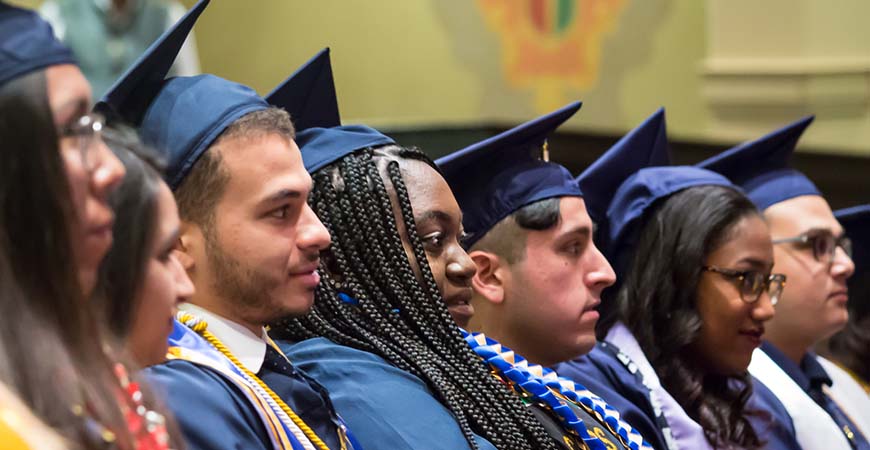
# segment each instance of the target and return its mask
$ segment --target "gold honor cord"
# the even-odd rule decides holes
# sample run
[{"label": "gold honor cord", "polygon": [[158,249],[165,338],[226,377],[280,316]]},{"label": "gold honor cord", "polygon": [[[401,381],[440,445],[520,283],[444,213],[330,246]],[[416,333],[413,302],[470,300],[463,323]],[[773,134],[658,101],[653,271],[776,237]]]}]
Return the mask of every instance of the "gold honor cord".
[{"label": "gold honor cord", "polygon": [[[207,322],[196,318],[189,314],[183,314],[179,320],[205,339],[211,345],[226,357],[247,376],[258,384],[304,434],[314,446],[321,450],[330,450],[327,446],[303,420],[270,388],[258,377],[244,366],[240,362],[219,339],[207,330]],[[342,441],[342,449],[345,450],[345,445]],[[189,322],[196,322],[192,324]]]}]

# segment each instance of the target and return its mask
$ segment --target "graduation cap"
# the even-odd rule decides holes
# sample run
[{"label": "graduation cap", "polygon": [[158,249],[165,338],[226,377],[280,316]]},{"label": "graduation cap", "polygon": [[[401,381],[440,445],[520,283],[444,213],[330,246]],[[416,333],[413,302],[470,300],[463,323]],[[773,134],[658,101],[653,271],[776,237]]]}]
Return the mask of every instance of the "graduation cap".
[{"label": "graduation cap", "polygon": [[329,53],[329,48],[325,48],[304,64],[265,97],[269,104],[283,108],[288,111],[296,129],[296,143],[300,148],[306,170],[312,173],[357,150],[389,144],[395,144],[394,140],[374,129],[363,125],[354,125],[342,126],[338,106]]},{"label": "graduation cap", "polygon": [[16,7],[0,2],[0,86],[25,74],[54,65],[65,64],[78,64],[69,48],[57,40],[50,25],[35,12],[30,10]]},{"label": "graduation cap", "polygon": [[775,204],[796,197],[806,195],[821,195],[820,191],[805,175],[789,166],[789,160],[802,134],[813,120],[815,116],[808,116],[753,141],[748,142],[723,152],[698,164],[699,166],[722,174],[744,189],[746,194],[756,205],[762,211]]},{"label": "graduation cap", "polygon": [[252,88],[211,75],[165,78],[188,34],[199,16],[208,4],[210,0],[201,0],[155,42],[148,49],[109,90],[95,109],[123,119],[138,128],[139,134],[145,144],[167,153],[168,164],[165,176],[168,184],[173,190],[178,187],[200,157],[228,126],[246,114],[267,108],[268,104]]},{"label": "graduation cap", "polygon": [[599,232],[597,244],[614,267],[618,277],[624,274],[640,230],[648,213],[657,202],[687,188],[706,185],[734,186],[724,177],[714,172],[691,166],[670,166],[664,110],[660,109],[616,143],[578,177],[590,215],[598,221]]},{"label": "graduation cap", "polygon": [[645,167],[670,165],[669,145],[667,140],[665,114],[665,109],[661,108],[620,139],[577,177],[577,182],[583,192],[587,210],[595,222],[604,221],[609,202],[621,183],[632,174]]},{"label": "graduation cap", "polygon": [[[833,213],[843,227],[851,240],[853,249],[852,258],[855,265],[855,271],[849,282],[851,290],[854,286],[855,291],[859,291],[857,284],[863,282],[865,291],[870,293],[870,204],[838,210]],[[870,309],[867,299],[854,298],[853,302],[864,302],[865,310]]]},{"label": "graduation cap", "polygon": [[562,108],[441,158],[436,161],[462,209],[464,227],[469,236],[465,243],[469,248],[500,221],[522,207],[544,199],[565,196],[582,196],[581,191],[570,172],[562,166],[542,159],[542,152],[546,153],[546,140],[559,126],[575,114],[581,107],[581,102],[574,102]]}]

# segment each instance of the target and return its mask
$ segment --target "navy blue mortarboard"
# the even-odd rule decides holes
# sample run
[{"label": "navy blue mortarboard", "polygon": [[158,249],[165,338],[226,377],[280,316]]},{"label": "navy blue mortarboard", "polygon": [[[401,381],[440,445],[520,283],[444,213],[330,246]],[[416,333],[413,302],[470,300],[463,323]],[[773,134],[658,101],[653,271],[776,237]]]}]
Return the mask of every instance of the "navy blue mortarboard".
[{"label": "navy blue mortarboard", "polygon": [[645,167],[670,165],[669,146],[667,139],[665,113],[664,108],[660,108],[643,122],[619,140],[578,176],[577,181],[583,192],[587,210],[595,222],[603,222],[612,195],[626,178]]},{"label": "navy blue mortarboard", "polygon": [[546,150],[546,139],[563,123],[575,114],[581,107],[581,102],[574,102],[560,109],[443,157],[436,161],[462,209],[464,227],[469,236],[465,244],[470,247],[500,221],[522,207],[544,199],[565,196],[582,196],[581,190],[568,170],[560,165],[541,159],[541,152]]},{"label": "navy blue mortarboard", "polygon": [[338,107],[328,47],[317,54],[265,97],[270,104],[283,108],[289,112],[297,132],[296,143],[300,148],[306,170],[312,173],[357,150],[395,143],[393,139],[372,128],[362,125],[354,125],[342,126]]},{"label": "navy blue mortarboard", "polygon": [[723,174],[744,190],[747,195],[761,211],[775,204],[796,197],[806,195],[821,195],[820,191],[805,175],[789,166],[789,160],[802,134],[813,120],[814,116],[808,116],[758,139],[745,143],[721,153],[698,164],[698,166]]},{"label": "navy blue mortarboard", "polygon": [[165,78],[183,43],[200,14],[208,4],[208,0],[200,0],[193,8],[155,42],[106,94],[96,109],[114,113],[137,127],[143,143],[168,153],[168,164],[165,177],[171,188],[176,190],[198,159],[229,125],[248,113],[268,108],[268,104],[251,88],[211,75]]},{"label": "navy blue mortarboard", "polygon": [[590,215],[599,221],[598,245],[616,270],[618,277],[624,273],[638,234],[647,214],[656,202],[687,188],[706,185],[734,186],[725,177],[710,171],[690,166],[670,166],[667,142],[664,110],[660,109],[615,144],[578,177]]},{"label": "navy blue mortarboard", "polygon": [[57,40],[50,25],[33,11],[16,7],[0,2],[0,86],[23,75],[54,65],[65,64],[76,64],[75,58],[69,48]]},{"label": "navy blue mortarboard", "polygon": [[[870,204],[838,210],[833,213],[844,229],[852,242],[853,251],[852,258],[855,265],[855,272],[852,278],[857,282],[864,279],[870,272]],[[859,301],[867,302],[869,299],[863,299]],[[870,282],[870,280],[866,280],[863,282]]]}]

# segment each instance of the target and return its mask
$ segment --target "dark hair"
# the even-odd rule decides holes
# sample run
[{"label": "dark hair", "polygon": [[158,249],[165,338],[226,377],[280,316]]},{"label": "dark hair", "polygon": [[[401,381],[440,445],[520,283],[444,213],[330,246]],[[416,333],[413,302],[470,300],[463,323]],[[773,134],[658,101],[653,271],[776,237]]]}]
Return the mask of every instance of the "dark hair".
[{"label": "dark hair", "polygon": [[487,231],[482,238],[473,245],[469,250],[481,250],[491,252],[505,259],[508,264],[514,264],[523,260],[525,256],[526,230],[540,231],[549,229],[557,225],[560,219],[560,196],[537,201],[520,208]]},{"label": "dark hair", "polygon": [[845,328],[829,339],[827,348],[826,355],[846,367],[866,383],[870,383],[870,270],[853,275],[848,281],[850,299],[849,304],[849,319]]},{"label": "dark hair", "polygon": [[729,376],[707,373],[699,368],[688,348],[698,338],[703,322],[695,305],[700,276],[708,255],[731,238],[734,226],[742,218],[759,213],[755,206],[742,194],[731,188],[719,186],[697,186],[680,191],[654,205],[647,221],[642,226],[626,277],[617,295],[616,306],[619,318],[634,335],[661,381],[662,385],[704,430],[707,439],[714,448],[759,448],[763,445],[746,416],[756,413],[744,410],[752,390],[750,375]]},{"label": "dark hair", "polygon": [[109,331],[119,340],[125,339],[130,329],[137,306],[136,295],[143,284],[153,242],[157,216],[157,197],[163,181],[160,174],[164,163],[155,154],[144,148],[128,129],[107,136],[106,142],[125,167],[126,174],[122,182],[110,195],[110,202],[115,212],[115,221],[113,229],[113,245],[101,264],[97,285],[97,297],[105,303],[104,312]]},{"label": "dark hair", "polygon": [[[158,194],[163,183],[162,172],[165,163],[157,154],[143,145],[132,129],[122,128],[107,131],[104,135],[106,142],[125,167],[126,174],[122,182],[110,195],[110,202],[115,213],[115,221],[113,229],[113,245],[101,264],[96,287],[95,300],[102,303],[103,320],[118,348],[122,349],[131,329],[138,308],[137,295],[143,285],[154,242],[158,210]],[[184,442],[179,428],[167,410],[155,398],[147,385],[143,384],[139,387],[144,397],[143,404],[163,415],[173,449],[184,448]],[[129,366],[137,366],[136,361],[124,361]],[[133,378],[142,383],[134,373]]]},{"label": "dark hair", "polygon": [[[207,238],[211,237],[215,208],[219,200],[223,195],[229,179],[229,172],[222,166],[220,153],[211,149],[204,152],[193,166],[189,173],[174,192],[177,202],[181,219],[199,225]],[[241,138],[254,138],[275,134],[290,140],[295,139],[295,130],[287,112],[276,107],[269,108],[248,113],[229,125],[211,145],[212,148],[220,145],[223,141]]]},{"label": "dark hair", "polygon": [[[408,195],[397,158],[423,161],[435,168],[434,163],[421,151],[390,146],[358,151],[313,174],[314,186],[310,204],[331,234],[332,245],[321,267],[322,280],[315,292],[315,302],[312,312],[303,318],[290,318],[271,328],[276,337],[298,340],[322,336],[339,344],[346,345],[379,355],[394,365],[417,376],[426,383],[444,405],[453,412],[470,446],[477,449],[472,430],[480,434],[499,448],[553,448],[553,442],[544,429],[522,402],[491,375],[489,369],[467,345],[448,311],[429,267],[421,241],[417,233]],[[398,199],[398,208],[422,276],[422,282],[418,279],[404,250],[388,189],[392,189]],[[385,162],[390,188],[386,184],[378,168],[378,162]],[[341,301],[340,292],[358,300],[358,306]]]},{"label": "dark hair", "polygon": [[94,418],[117,434],[121,442],[132,442],[115,396],[122,391],[111,362],[103,350],[101,322],[94,320],[94,311],[80,288],[70,234],[71,225],[76,218],[71,206],[69,187],[48,98],[44,71],[36,71],[0,86],[0,141],[3,151],[0,166],[0,259],[9,270],[9,279],[3,281],[5,294],[0,303],[0,374],[5,383],[47,424],[72,441],[82,442],[85,447],[96,446],[84,420],[72,412],[76,405],[87,405]]}]

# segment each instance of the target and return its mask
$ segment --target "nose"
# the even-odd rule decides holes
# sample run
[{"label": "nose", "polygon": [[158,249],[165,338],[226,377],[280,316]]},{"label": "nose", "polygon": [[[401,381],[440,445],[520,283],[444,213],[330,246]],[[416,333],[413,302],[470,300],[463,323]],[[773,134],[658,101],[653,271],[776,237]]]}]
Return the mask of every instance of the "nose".
[{"label": "nose", "polygon": [[300,248],[318,251],[325,249],[330,245],[331,240],[329,232],[307,203],[303,208],[298,229],[297,244]]},{"label": "nose", "polygon": [[[759,322],[765,322],[773,318],[775,314],[775,310],[770,293],[765,290],[759,298],[758,301],[754,303],[751,313],[753,319]],[[782,294],[780,293],[779,297],[781,298]]]},{"label": "nose", "polygon": [[170,255],[174,277],[176,292],[177,303],[180,303],[189,299],[195,294],[195,287],[192,281],[186,271],[178,260],[174,254]]},{"label": "nose", "polygon": [[477,267],[466,251],[457,243],[452,246],[448,261],[446,268],[446,274],[447,278],[456,284],[465,286],[470,285],[470,281],[476,273]]},{"label": "nose", "polygon": [[95,144],[94,152],[96,153],[96,160],[91,177],[91,189],[94,195],[101,199],[105,199],[113,189],[119,185],[125,175],[125,168],[121,162],[102,140],[98,140]]},{"label": "nose", "polygon": [[855,268],[853,260],[849,256],[843,248],[838,246],[835,250],[830,269],[832,277],[847,279],[853,275]]},{"label": "nose", "polygon": [[606,288],[613,285],[616,280],[616,275],[610,263],[595,245],[591,244],[589,251],[591,252],[589,269],[585,278],[587,286],[590,290],[600,292]]}]

